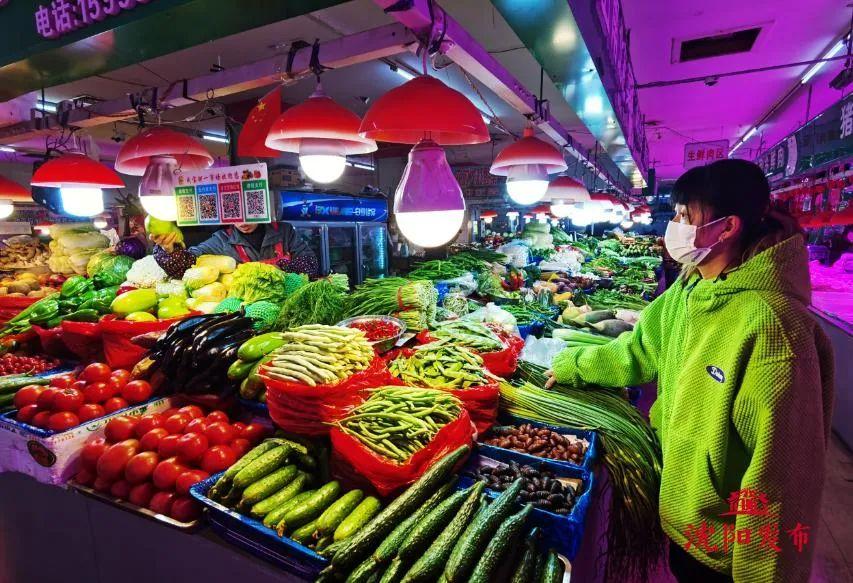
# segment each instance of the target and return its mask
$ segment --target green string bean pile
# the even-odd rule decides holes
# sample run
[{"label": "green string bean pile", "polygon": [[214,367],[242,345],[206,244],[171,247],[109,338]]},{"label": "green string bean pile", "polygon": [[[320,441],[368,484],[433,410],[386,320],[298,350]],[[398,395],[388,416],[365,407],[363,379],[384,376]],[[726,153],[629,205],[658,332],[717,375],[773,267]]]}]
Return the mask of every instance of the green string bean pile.
[{"label": "green string bean pile", "polygon": [[368,448],[383,457],[401,463],[429,444],[441,428],[458,418],[461,408],[461,402],[451,394],[440,390],[390,386],[374,390],[368,399],[338,422],[337,426],[345,433],[355,438]]},{"label": "green string bean pile", "polygon": [[410,385],[434,388],[461,389],[487,384],[490,380],[485,371],[482,358],[465,348],[451,344],[443,340],[419,346],[410,357],[400,356],[389,365],[390,373]]}]

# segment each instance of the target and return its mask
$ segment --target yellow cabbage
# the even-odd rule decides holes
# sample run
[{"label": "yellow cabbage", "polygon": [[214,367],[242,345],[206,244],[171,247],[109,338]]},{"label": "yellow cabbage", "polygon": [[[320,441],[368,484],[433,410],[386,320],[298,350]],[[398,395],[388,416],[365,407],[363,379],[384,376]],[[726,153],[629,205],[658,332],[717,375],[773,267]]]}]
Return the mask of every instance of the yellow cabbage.
[{"label": "yellow cabbage", "polygon": [[221,282],[213,282],[191,292],[192,297],[196,299],[200,299],[204,301],[219,302],[225,298],[227,294],[227,289]]},{"label": "yellow cabbage", "polygon": [[208,266],[204,267],[194,267],[186,270],[182,278],[183,282],[189,291],[192,292],[198,289],[216,281],[219,276],[219,271],[213,267]]},{"label": "yellow cabbage", "polygon": [[220,274],[229,274],[236,270],[237,264],[235,259],[226,255],[218,255],[206,254],[198,257],[194,267],[213,267],[217,269]]}]

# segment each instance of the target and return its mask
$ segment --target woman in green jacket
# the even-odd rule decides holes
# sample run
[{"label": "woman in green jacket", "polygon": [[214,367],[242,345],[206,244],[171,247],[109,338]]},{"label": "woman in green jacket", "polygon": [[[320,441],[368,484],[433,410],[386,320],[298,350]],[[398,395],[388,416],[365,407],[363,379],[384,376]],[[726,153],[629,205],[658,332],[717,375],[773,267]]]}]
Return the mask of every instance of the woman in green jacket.
[{"label": "woman in green jacket", "polygon": [[635,329],[602,347],[567,349],[556,356],[548,384],[620,386],[636,385],[657,380],[658,394],[649,416],[662,444],[663,464],[659,502],[661,523],[670,543],[670,568],[679,581],[808,582],[819,514],[825,455],[829,437],[833,394],[833,363],[830,343],[809,312],[810,290],[807,253],[803,237],[791,216],[770,209],[769,184],[758,166],[742,160],[724,160],[688,171],[676,182],[672,196],[677,212],[664,237],[668,252],[684,266],[680,279],[645,309]]}]

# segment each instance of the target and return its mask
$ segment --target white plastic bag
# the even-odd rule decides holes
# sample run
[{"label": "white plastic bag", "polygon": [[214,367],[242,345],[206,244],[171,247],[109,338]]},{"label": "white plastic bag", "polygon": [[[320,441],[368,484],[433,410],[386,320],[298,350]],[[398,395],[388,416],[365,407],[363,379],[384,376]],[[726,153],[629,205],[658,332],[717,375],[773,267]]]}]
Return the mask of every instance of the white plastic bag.
[{"label": "white plastic bag", "polygon": [[496,324],[509,333],[519,335],[517,323],[515,316],[490,301],[487,305],[462,317],[463,320],[485,323],[492,323]]},{"label": "white plastic bag", "polygon": [[525,361],[551,369],[553,358],[567,346],[567,342],[563,340],[552,338],[539,338],[531,335],[526,338],[525,345],[520,355],[519,359]]},{"label": "white plastic bag", "polygon": [[436,283],[447,285],[450,293],[460,293],[467,297],[469,295],[473,293],[477,290],[477,282],[474,276],[471,272],[467,272],[465,275],[452,279],[440,281]]}]

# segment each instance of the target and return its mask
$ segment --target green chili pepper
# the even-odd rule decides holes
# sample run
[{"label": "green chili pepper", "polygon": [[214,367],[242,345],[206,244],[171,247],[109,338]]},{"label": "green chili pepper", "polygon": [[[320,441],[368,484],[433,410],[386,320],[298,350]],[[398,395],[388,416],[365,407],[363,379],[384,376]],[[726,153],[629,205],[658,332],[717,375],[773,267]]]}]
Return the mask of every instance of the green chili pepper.
[{"label": "green chili pepper", "polygon": [[64,320],[75,322],[89,322],[93,323],[98,321],[100,316],[99,312],[94,309],[80,309],[61,318]]}]

